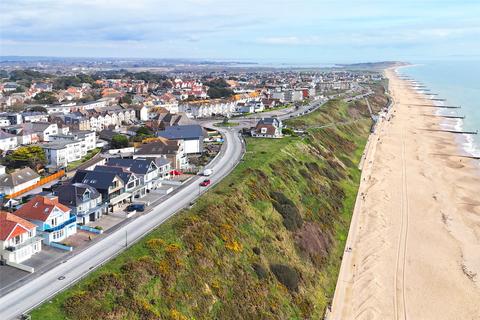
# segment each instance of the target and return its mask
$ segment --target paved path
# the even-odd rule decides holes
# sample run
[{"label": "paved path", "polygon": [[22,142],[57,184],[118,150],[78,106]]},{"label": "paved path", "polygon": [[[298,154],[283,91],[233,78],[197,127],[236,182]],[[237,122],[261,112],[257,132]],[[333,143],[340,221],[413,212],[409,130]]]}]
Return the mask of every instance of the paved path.
[{"label": "paved path", "polygon": [[[94,244],[55,267],[26,283],[22,286],[0,298],[0,319],[13,319],[29,311],[75,283],[94,270],[123,251],[179,211],[186,207],[208,189],[199,187],[199,182],[205,178],[197,175],[179,189],[175,193],[153,208],[146,214],[135,219]],[[244,143],[238,132],[239,128],[251,126],[260,116],[234,120],[241,122],[237,128],[215,128],[224,134],[225,142],[218,157],[206,167],[213,169],[213,173],[210,177],[212,184],[209,188],[214,185],[231,172],[244,154]],[[262,114],[262,117],[276,115],[282,120],[301,115],[314,110],[321,106],[326,100],[316,100],[310,105],[301,107],[297,110],[285,109]],[[203,121],[203,125],[210,126],[219,120]]]}]

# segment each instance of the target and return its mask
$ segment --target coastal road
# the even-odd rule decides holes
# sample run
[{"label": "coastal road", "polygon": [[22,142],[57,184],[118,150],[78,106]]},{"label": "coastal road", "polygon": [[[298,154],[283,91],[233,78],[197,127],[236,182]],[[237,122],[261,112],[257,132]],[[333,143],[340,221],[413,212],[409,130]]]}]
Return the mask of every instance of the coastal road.
[{"label": "coastal road", "polygon": [[[137,241],[183,208],[188,207],[190,203],[200,196],[201,190],[198,183],[204,178],[197,175],[191,183],[185,186],[174,195],[158,205],[149,213],[139,217],[123,227],[63,263],[28,282],[19,288],[0,298],[0,319],[5,320],[15,318],[37,306],[73,284],[92,271],[120,253],[127,247]],[[210,178],[213,185],[229,174],[242,157],[244,148],[243,142],[237,131],[221,130],[225,138],[224,147],[215,162],[209,167],[213,169],[213,173]]]},{"label": "coastal road", "polygon": [[[249,118],[239,118],[234,120],[241,122],[237,128],[215,128],[224,134],[225,141],[218,157],[206,167],[213,169],[213,174],[209,177],[212,181],[212,185],[208,188],[200,188],[199,183],[205,178],[197,176],[183,186],[173,195],[157,205],[149,212],[139,217],[77,254],[69,258],[61,264],[27,282],[22,286],[0,298],[0,319],[4,320],[16,318],[29,311],[80,280],[94,270],[116,256],[183,208],[187,207],[204,192],[220,181],[232,171],[243,155],[244,151],[244,143],[239,134],[238,130],[243,127],[248,127],[255,124],[259,116],[253,116]],[[297,109],[292,108],[264,113],[264,117],[275,115],[283,120],[302,115],[315,110],[327,100],[317,100],[306,106],[302,106]],[[217,121],[210,120],[201,122],[205,126],[210,126]]]}]

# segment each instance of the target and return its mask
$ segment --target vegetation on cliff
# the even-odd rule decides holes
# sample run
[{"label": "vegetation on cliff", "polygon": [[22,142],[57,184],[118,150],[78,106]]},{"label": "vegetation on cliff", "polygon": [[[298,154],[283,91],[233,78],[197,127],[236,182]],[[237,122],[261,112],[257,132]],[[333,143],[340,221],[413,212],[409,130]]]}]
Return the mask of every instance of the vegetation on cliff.
[{"label": "vegetation on cliff", "polygon": [[310,319],[321,319],[333,294],[359,181],[359,171],[357,167],[371,123],[363,106],[348,105],[339,101],[330,101],[318,111],[286,123],[293,127],[306,122],[321,125],[334,122],[341,125],[309,130],[304,137],[286,137],[282,139],[259,139],[247,138],[247,151],[244,159],[231,174],[199,200],[192,209],[180,213],[148,235],[144,239],[73,287],[32,312],[32,319]]}]

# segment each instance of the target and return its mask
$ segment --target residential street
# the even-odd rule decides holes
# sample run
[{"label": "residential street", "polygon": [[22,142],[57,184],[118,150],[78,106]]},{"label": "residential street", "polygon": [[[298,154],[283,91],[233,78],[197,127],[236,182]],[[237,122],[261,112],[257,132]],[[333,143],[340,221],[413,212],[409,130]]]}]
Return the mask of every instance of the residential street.
[{"label": "residential street", "polygon": [[[199,189],[198,183],[204,178],[200,176],[195,177],[146,214],[139,217],[73,257],[41,275],[15,290],[0,298],[0,319],[11,319],[27,312],[56,294],[79,280],[93,270],[121,252],[138,240],[180,210],[186,207],[200,195],[199,190],[205,191],[213,186],[229,173],[239,161],[243,154],[244,148],[243,141],[238,134],[238,127],[226,129],[216,128],[224,134],[225,142],[218,157],[206,167],[213,169],[213,173],[211,177],[212,185],[207,188]],[[246,127],[254,125],[255,119],[276,115],[282,119],[301,115],[312,107],[316,110],[325,100],[318,100],[307,106],[303,106],[296,110],[288,109],[274,111],[270,113],[267,112],[248,119],[240,119],[240,127]],[[210,120],[203,123],[203,125],[211,126],[215,121]]]}]

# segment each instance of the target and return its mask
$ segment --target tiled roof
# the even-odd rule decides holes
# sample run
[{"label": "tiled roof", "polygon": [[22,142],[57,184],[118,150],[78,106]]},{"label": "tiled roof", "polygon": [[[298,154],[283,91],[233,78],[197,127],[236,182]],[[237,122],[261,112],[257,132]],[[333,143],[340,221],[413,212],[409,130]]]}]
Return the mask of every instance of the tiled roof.
[{"label": "tiled roof", "polygon": [[28,167],[21,169],[15,171],[11,173],[0,176],[0,186],[5,187],[14,187],[22,184],[29,181],[39,178],[39,176],[35,171]]},{"label": "tiled roof", "polygon": [[29,231],[37,227],[32,223],[11,213],[0,211],[0,240],[6,241],[16,236]]},{"label": "tiled roof", "polygon": [[43,196],[37,195],[32,199],[15,212],[15,214],[22,218],[31,220],[46,221],[51,213],[55,207],[64,212],[71,211],[68,207],[58,202],[58,198],[48,198]]}]

